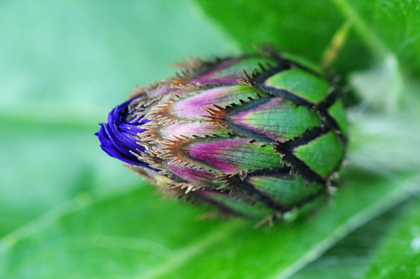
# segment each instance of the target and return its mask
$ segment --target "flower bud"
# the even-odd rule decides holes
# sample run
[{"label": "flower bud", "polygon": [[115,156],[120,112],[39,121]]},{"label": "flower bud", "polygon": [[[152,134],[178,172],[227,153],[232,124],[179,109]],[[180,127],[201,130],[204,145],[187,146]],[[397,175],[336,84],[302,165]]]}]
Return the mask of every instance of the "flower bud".
[{"label": "flower bud", "polygon": [[347,122],[344,107],[339,93],[325,78],[323,73],[301,60],[289,59],[271,49],[265,49],[259,53],[206,61],[196,58],[178,64],[182,71],[174,77],[147,87],[139,87],[129,101],[113,109],[109,115],[107,124],[102,124],[98,136],[103,150],[111,156],[124,161],[130,169],[150,179],[163,190],[176,196],[215,206],[226,214],[257,218],[267,217],[271,219],[289,215],[291,211],[304,211],[323,201],[343,159],[347,140]]}]

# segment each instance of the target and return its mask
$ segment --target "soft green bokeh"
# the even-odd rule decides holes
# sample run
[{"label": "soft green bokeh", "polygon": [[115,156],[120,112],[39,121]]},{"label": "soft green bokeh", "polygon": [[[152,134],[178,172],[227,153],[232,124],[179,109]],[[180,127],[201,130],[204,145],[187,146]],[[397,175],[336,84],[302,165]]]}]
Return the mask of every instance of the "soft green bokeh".
[{"label": "soft green bokeh", "polygon": [[302,54],[316,61],[320,60],[334,35],[344,23],[352,23],[349,39],[338,58],[335,68],[342,74],[366,67],[376,58],[383,58],[388,54],[392,53],[406,70],[420,76],[420,5],[418,1],[394,0],[371,1],[359,0],[320,0],[316,1],[302,0],[269,0],[262,2],[250,0],[225,1],[221,0],[196,0],[209,15],[220,23],[240,44],[245,49],[249,49],[254,45],[265,43],[271,43],[284,50]]},{"label": "soft green bokeh", "polygon": [[395,222],[394,226],[390,230],[381,243],[380,247],[373,256],[371,260],[369,268],[366,273],[366,278],[414,278],[420,276],[420,226],[419,222],[420,216],[420,202],[418,199],[408,204],[399,220]]}]

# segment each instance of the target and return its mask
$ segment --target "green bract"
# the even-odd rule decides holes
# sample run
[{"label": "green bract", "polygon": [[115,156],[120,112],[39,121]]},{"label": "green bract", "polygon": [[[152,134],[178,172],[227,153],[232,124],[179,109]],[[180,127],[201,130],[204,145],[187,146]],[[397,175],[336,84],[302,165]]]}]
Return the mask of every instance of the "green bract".
[{"label": "green bract", "polygon": [[115,108],[108,117],[108,124],[103,124],[98,134],[103,151],[127,163],[129,168],[151,179],[167,193],[215,206],[227,214],[258,218],[267,217],[271,220],[273,216],[279,218],[287,212],[297,209],[305,211],[324,200],[344,156],[348,129],[345,111],[339,92],[327,80],[322,72],[308,63],[289,59],[269,48],[258,53],[207,61],[195,58],[179,64],[181,71],[177,76],[149,87],[140,87],[130,100]]}]

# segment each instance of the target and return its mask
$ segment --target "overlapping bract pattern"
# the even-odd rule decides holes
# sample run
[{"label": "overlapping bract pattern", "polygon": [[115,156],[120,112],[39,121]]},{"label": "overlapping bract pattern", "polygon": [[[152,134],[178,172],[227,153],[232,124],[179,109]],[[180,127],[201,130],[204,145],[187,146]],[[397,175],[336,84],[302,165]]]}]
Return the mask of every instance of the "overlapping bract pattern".
[{"label": "overlapping bract pattern", "polygon": [[[344,157],[348,130],[344,107],[338,91],[327,80],[322,72],[306,63],[296,62],[268,48],[259,53],[206,61],[196,58],[178,63],[182,71],[174,77],[147,87],[139,87],[128,102],[124,103],[125,110],[119,114],[113,111],[107,124],[102,124],[99,134],[103,150],[110,155],[126,162],[130,169],[149,178],[165,191],[176,196],[216,206],[226,214],[260,218],[266,216],[279,217],[284,213],[298,208],[302,211],[309,209],[326,196]],[[130,144],[112,141],[112,138],[122,138],[131,140]],[[113,120],[113,115],[118,115],[118,121]],[[125,114],[122,122],[121,113]]]}]

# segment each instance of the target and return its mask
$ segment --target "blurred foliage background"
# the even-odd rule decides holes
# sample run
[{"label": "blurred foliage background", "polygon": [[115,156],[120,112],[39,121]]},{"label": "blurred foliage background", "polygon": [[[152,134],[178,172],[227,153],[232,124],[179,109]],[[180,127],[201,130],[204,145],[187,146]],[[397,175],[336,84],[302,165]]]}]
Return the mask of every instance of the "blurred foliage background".
[{"label": "blurred foliage background", "polygon": [[[413,278],[420,275],[420,203],[418,199],[420,160],[420,84],[420,2],[397,0],[365,1],[332,0],[328,1],[292,0],[259,2],[247,0],[145,1],[16,1],[0,1],[0,66],[0,278],[325,278]],[[168,65],[190,54],[208,57],[251,51],[252,46],[270,42],[282,50],[308,57],[317,63],[324,61],[326,51],[341,34],[346,38],[333,66],[357,103],[351,108],[352,142],[348,154],[349,168],[343,178],[343,187],[333,201],[314,217],[291,224],[278,224],[273,228],[253,229],[254,223],[242,220],[196,220],[207,209],[164,200],[154,189],[102,152],[94,134],[114,106],[125,100],[130,88],[172,75],[173,71]]]}]

